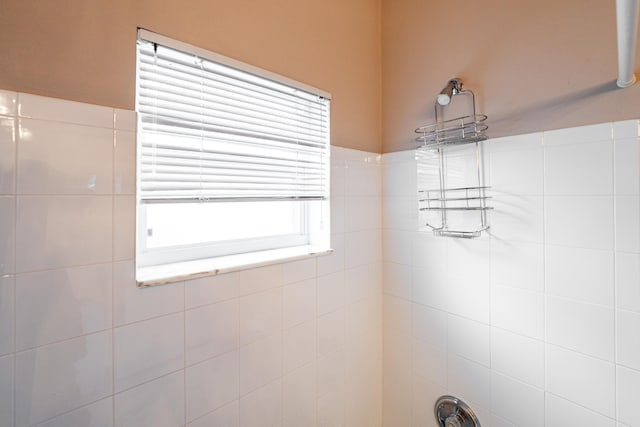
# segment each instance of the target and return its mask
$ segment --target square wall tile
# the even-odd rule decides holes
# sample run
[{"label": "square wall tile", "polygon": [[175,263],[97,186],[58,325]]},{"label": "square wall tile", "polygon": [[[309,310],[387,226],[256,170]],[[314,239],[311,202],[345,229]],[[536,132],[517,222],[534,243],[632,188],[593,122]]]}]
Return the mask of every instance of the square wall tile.
[{"label": "square wall tile", "polygon": [[491,294],[491,325],[516,333],[540,340],[544,339],[544,298],[542,293],[534,293],[518,289],[498,286],[493,286]]},{"label": "square wall tile", "polygon": [[614,190],[616,195],[636,195],[640,194],[640,140],[637,136],[631,139],[616,139],[614,143]]},{"label": "square wall tile", "polygon": [[117,392],[127,389],[178,370],[184,368],[184,313],[178,313],[117,328],[114,330],[115,380],[115,388]]},{"label": "square wall tile", "polygon": [[286,284],[298,282],[316,277],[317,267],[316,259],[314,257],[305,259],[289,262],[283,264],[283,275],[284,283]]},{"label": "square wall tile", "polygon": [[387,262],[383,264],[383,292],[386,294],[407,299],[411,299],[411,289],[412,271],[411,266]]},{"label": "square wall tile", "polygon": [[545,406],[544,391],[530,386],[514,380],[508,377],[494,372],[491,379],[491,386],[492,412],[503,418],[513,422],[515,425],[523,427],[538,427],[544,425],[545,413]]},{"label": "square wall tile", "polygon": [[510,196],[496,195],[490,204],[495,208],[488,214],[488,222],[491,227],[489,234],[494,238],[509,241],[516,242],[543,243],[544,231],[544,205],[542,196]]},{"label": "square wall tile", "polygon": [[[584,426],[591,425],[601,427],[616,427],[616,422],[612,419],[590,410],[585,407],[561,398],[551,393],[546,393],[545,424],[546,427],[564,427],[569,425]],[[617,426],[622,427],[619,423]]]},{"label": "square wall tile", "polygon": [[571,145],[549,146],[545,147],[545,160],[544,164],[545,170],[544,185],[545,195],[611,195],[613,191],[613,144],[611,140],[605,142],[583,143],[578,146]]},{"label": "square wall tile", "polygon": [[188,427],[239,427],[239,401],[235,401],[207,414],[204,416],[187,424]]},{"label": "square wall tile", "polygon": [[15,421],[18,426],[31,425],[103,398],[112,393],[112,350],[111,332],[107,331],[85,336],[17,354],[15,363],[16,393]]},{"label": "square wall tile", "polygon": [[439,348],[446,349],[447,341],[447,312],[438,310],[415,303],[412,304],[412,330],[413,338],[430,343]]},{"label": "square wall tile", "polygon": [[448,352],[468,359],[488,367],[491,367],[491,329],[489,325],[481,323],[454,315],[448,315]]},{"label": "square wall tile", "polygon": [[77,195],[88,194],[112,194],[113,154],[113,130],[107,129],[45,121],[41,120],[21,119],[18,134],[18,163],[17,190],[19,194],[73,194]]},{"label": "square wall tile", "polygon": [[17,209],[16,242],[16,271],[21,272],[91,264],[112,261],[112,196],[22,196],[18,198]]},{"label": "square wall tile", "polygon": [[317,256],[316,258],[317,266],[317,274],[320,276],[336,272],[344,269],[345,261],[345,239],[344,234],[333,234],[331,237],[331,245],[333,252],[329,254]]},{"label": "square wall tile", "polygon": [[114,196],[113,219],[113,258],[115,261],[124,260],[130,260],[135,258],[136,228],[135,196]]},{"label": "square wall tile", "polygon": [[448,389],[449,393],[461,399],[474,408],[474,410],[491,409],[491,372],[489,368],[460,357],[450,355],[448,362]]},{"label": "square wall tile", "polygon": [[516,242],[510,242],[505,240],[495,239],[491,239],[491,255],[490,260],[492,284],[518,288],[535,292],[543,292],[545,283],[544,278],[545,263],[544,256],[544,245],[536,243]]},{"label": "square wall tile", "polygon": [[558,345],[595,357],[614,362],[614,309],[587,303],[547,296],[546,303],[546,338],[547,342]]},{"label": "square wall tile", "polygon": [[369,264],[379,262],[382,258],[382,241],[378,230],[364,230],[345,234],[345,267],[350,268],[365,264]]},{"label": "square wall tile", "polygon": [[0,115],[12,116],[15,115],[16,111],[18,94],[16,92],[12,92],[3,90],[0,90]]},{"label": "square wall tile", "polygon": [[114,165],[113,188],[113,193],[117,194],[134,195],[136,188],[136,136],[135,132],[129,132],[117,129],[114,133]]},{"label": "square wall tile", "polygon": [[615,247],[617,251],[625,252],[640,253],[640,196],[617,196],[615,199]]},{"label": "square wall tile", "polygon": [[22,350],[110,328],[112,324],[112,272],[110,263],[91,266],[26,274],[17,276],[16,281],[16,349]]},{"label": "square wall tile", "polygon": [[317,355],[317,322],[314,320],[300,324],[283,332],[283,370],[285,374],[314,361]]},{"label": "square wall tile", "polygon": [[640,255],[635,254],[616,252],[615,258],[616,307],[619,308],[640,312],[640,286],[637,284],[640,283]]},{"label": "square wall tile", "polygon": [[544,342],[526,337],[522,335],[513,333],[497,328],[492,328],[491,335],[491,366],[493,370],[507,375],[511,377],[538,388],[543,389],[545,385],[545,353]]},{"label": "square wall tile", "polygon": [[411,366],[414,374],[424,378],[430,382],[443,386],[447,386],[448,381],[447,366],[447,354],[446,350],[437,348],[429,344],[417,340],[413,340],[412,349],[412,359]]},{"label": "square wall tile", "polygon": [[[615,365],[611,363],[558,347],[551,345],[547,345],[546,360],[546,385],[547,391],[570,400],[582,406],[589,408],[601,414],[611,418],[615,418]],[[589,387],[584,385],[598,384],[598,387]],[[581,381],[576,381],[577,377]]]},{"label": "square wall tile", "polygon": [[633,369],[640,370],[640,340],[637,338],[640,337],[640,313],[617,310],[616,338],[617,354],[617,363]]},{"label": "square wall tile", "polygon": [[138,287],[135,280],[135,269],[133,260],[113,263],[114,299],[114,325],[119,326],[168,314],[178,312],[184,309],[184,284],[179,282],[161,286]]},{"label": "square wall tile", "polygon": [[317,293],[316,278],[288,285],[283,287],[282,305],[283,309],[283,327],[288,328],[313,319],[316,317]]},{"label": "square wall tile", "polygon": [[118,130],[122,130],[135,132],[137,128],[137,115],[136,111],[115,108],[113,113],[114,117],[114,129]]},{"label": "square wall tile", "polygon": [[245,396],[241,397],[239,404],[240,422],[240,427],[262,427],[267,425],[272,426],[279,426],[282,422],[282,407],[283,403],[282,398],[282,380],[279,379]]},{"label": "square wall tile", "polygon": [[617,387],[616,393],[617,397],[617,410],[618,420],[630,426],[637,425],[637,404],[640,400],[640,371],[628,369],[618,365],[616,369],[617,379],[616,383]]},{"label": "square wall tile", "polygon": [[284,282],[283,269],[283,264],[277,264],[239,271],[239,294],[242,296],[282,286]]},{"label": "square wall tile", "polygon": [[553,146],[565,144],[572,144],[588,142],[612,140],[613,136],[612,122],[592,125],[575,127],[556,130],[546,131],[543,134],[544,146]]},{"label": "square wall tile", "polygon": [[239,344],[239,308],[238,299],[218,303],[189,310],[185,314],[186,327],[185,331],[186,335],[185,343],[186,347],[186,364],[190,365],[238,348]]},{"label": "square wall tile", "polygon": [[546,249],[546,291],[550,294],[602,305],[613,306],[614,300],[614,255],[613,251],[607,251],[548,245]]},{"label": "square wall tile", "polygon": [[14,338],[15,316],[15,279],[11,277],[0,277],[0,355],[4,355],[14,351]]},{"label": "square wall tile", "polygon": [[282,288],[275,289],[241,298],[239,302],[240,329],[239,330],[240,344],[243,345],[262,339],[282,331],[283,326],[283,292]]},{"label": "square wall tile", "polygon": [[541,144],[537,148],[523,150],[497,151],[491,152],[490,156],[485,157],[485,161],[488,160],[491,179],[492,190],[497,194],[504,195],[543,195],[544,159],[544,152]]},{"label": "square wall tile", "polygon": [[60,99],[35,95],[20,93],[18,99],[19,103],[18,110],[20,117],[72,123],[90,126],[106,128],[113,128],[113,109],[107,107]]},{"label": "square wall tile", "polygon": [[282,376],[283,360],[283,337],[281,333],[262,339],[240,348],[239,355],[239,387],[240,395],[243,396],[250,392],[266,385]]},{"label": "square wall tile", "polygon": [[377,196],[353,196],[345,198],[344,232],[349,232],[365,230],[376,230],[381,228],[382,224],[381,197]]},{"label": "square wall tile", "polygon": [[234,351],[190,367],[186,371],[186,412],[188,421],[198,418],[235,400],[239,397],[239,377],[238,352]]},{"label": "square wall tile", "polygon": [[283,426],[295,427],[302,426],[311,426],[316,425],[316,369],[314,364],[312,363],[288,374],[283,377]]},{"label": "square wall tile", "polygon": [[114,422],[113,417],[113,398],[109,397],[67,413],[46,421],[37,425],[37,427],[112,427]]},{"label": "square wall tile", "polygon": [[15,273],[15,268],[15,208],[16,200],[14,196],[0,196],[0,276]]},{"label": "square wall tile", "polygon": [[630,120],[614,122],[613,125],[613,135],[616,140],[628,138],[640,137],[640,121],[636,119],[637,120]]},{"label": "square wall tile", "polygon": [[0,357],[0,426],[7,427],[14,427],[14,358],[13,354],[8,356]]},{"label": "square wall tile", "polygon": [[318,277],[317,282],[317,314],[320,315],[326,314],[341,308],[345,306],[345,296],[346,292],[345,285],[345,274],[342,270],[335,273]]},{"label": "square wall tile", "polygon": [[221,274],[185,281],[185,304],[187,309],[218,302],[238,297],[239,291],[238,283],[239,277],[239,273],[233,272],[231,273]]},{"label": "square wall tile", "polygon": [[613,199],[609,196],[547,196],[545,200],[545,237],[546,243],[560,245],[595,249],[612,250],[614,245],[614,218]]},{"label": "square wall tile", "polygon": [[143,426],[166,427],[184,426],[185,413],[184,402],[184,371],[179,371],[115,395],[115,427],[138,427]]},{"label": "square wall tile", "polygon": [[[16,174],[16,133],[15,124],[16,120],[14,118],[0,117],[0,195],[8,195],[15,194]],[[2,95],[0,91],[0,99]],[[0,105],[0,110],[3,108]]]}]

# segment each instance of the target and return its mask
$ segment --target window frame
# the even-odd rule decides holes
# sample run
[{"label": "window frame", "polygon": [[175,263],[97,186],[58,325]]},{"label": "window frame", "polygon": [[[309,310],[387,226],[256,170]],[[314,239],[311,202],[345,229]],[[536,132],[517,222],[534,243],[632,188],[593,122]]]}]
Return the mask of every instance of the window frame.
[{"label": "window frame", "polygon": [[[224,241],[205,244],[179,245],[161,248],[146,248],[147,223],[146,214],[147,205],[140,200],[140,175],[137,171],[136,176],[137,190],[136,199],[136,280],[139,286],[150,286],[268,264],[333,252],[330,246],[330,203],[328,195],[326,200],[308,201],[294,201],[300,204],[300,233]],[[224,56],[139,28],[137,40],[142,40],[185,52],[232,68],[330,100],[332,96],[327,92],[294,80]],[[140,158],[140,141],[141,135],[140,115],[138,115],[138,130],[136,140],[138,169]],[[331,145],[329,140],[327,147],[326,177],[330,181],[330,151]],[[138,82],[136,82],[136,112],[138,107]],[[139,76],[138,61],[136,61],[136,75],[138,80]],[[327,117],[327,125],[330,129],[330,117]]]}]

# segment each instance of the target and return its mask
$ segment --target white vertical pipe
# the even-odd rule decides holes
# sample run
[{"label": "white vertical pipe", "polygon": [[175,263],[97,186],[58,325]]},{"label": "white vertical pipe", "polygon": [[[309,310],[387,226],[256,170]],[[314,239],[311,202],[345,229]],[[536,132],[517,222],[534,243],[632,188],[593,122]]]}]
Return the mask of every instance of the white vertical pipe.
[{"label": "white vertical pipe", "polygon": [[634,60],[638,30],[638,12],[640,8],[640,0],[616,0],[617,29],[618,51],[618,73],[617,86],[623,88],[631,86],[636,82],[636,78],[634,74]]}]

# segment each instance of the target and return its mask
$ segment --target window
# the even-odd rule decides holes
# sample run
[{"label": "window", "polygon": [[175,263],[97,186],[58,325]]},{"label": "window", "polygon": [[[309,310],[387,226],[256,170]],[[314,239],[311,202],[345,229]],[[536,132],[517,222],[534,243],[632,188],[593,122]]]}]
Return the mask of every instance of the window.
[{"label": "window", "polygon": [[160,283],[288,258],[329,251],[329,118],[330,96],[321,91],[285,78],[144,30],[139,30],[137,49],[137,72],[136,109],[138,113],[137,230],[136,278],[141,285]]}]

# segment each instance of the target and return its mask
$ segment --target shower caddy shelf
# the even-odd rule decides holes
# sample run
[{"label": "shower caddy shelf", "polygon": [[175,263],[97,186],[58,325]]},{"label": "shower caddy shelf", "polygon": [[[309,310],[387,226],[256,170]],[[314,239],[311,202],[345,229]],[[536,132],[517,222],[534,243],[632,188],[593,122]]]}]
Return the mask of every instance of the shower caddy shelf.
[{"label": "shower caddy shelf", "polygon": [[[492,197],[485,194],[490,187],[484,185],[482,148],[479,143],[487,139],[485,132],[488,127],[485,122],[488,116],[475,114],[475,99],[472,91],[462,89],[462,82],[458,79],[452,79],[440,95],[449,90],[448,96],[445,100],[447,106],[453,95],[468,95],[471,99],[471,110],[472,114],[447,120],[439,120],[438,109],[444,107],[437,101],[435,105],[435,123],[419,127],[414,131],[419,135],[416,139],[420,144],[417,150],[434,151],[438,154],[438,169],[439,188],[419,189],[419,211],[440,211],[440,225],[426,224],[433,231],[434,235],[462,238],[473,238],[480,237],[482,232],[489,230],[486,212],[494,208],[487,205],[487,201]],[[445,153],[445,148],[464,144],[475,144],[476,172],[477,185],[461,187],[447,188]],[[471,230],[451,229],[446,214],[451,211],[477,211],[479,215],[479,226]]]}]

